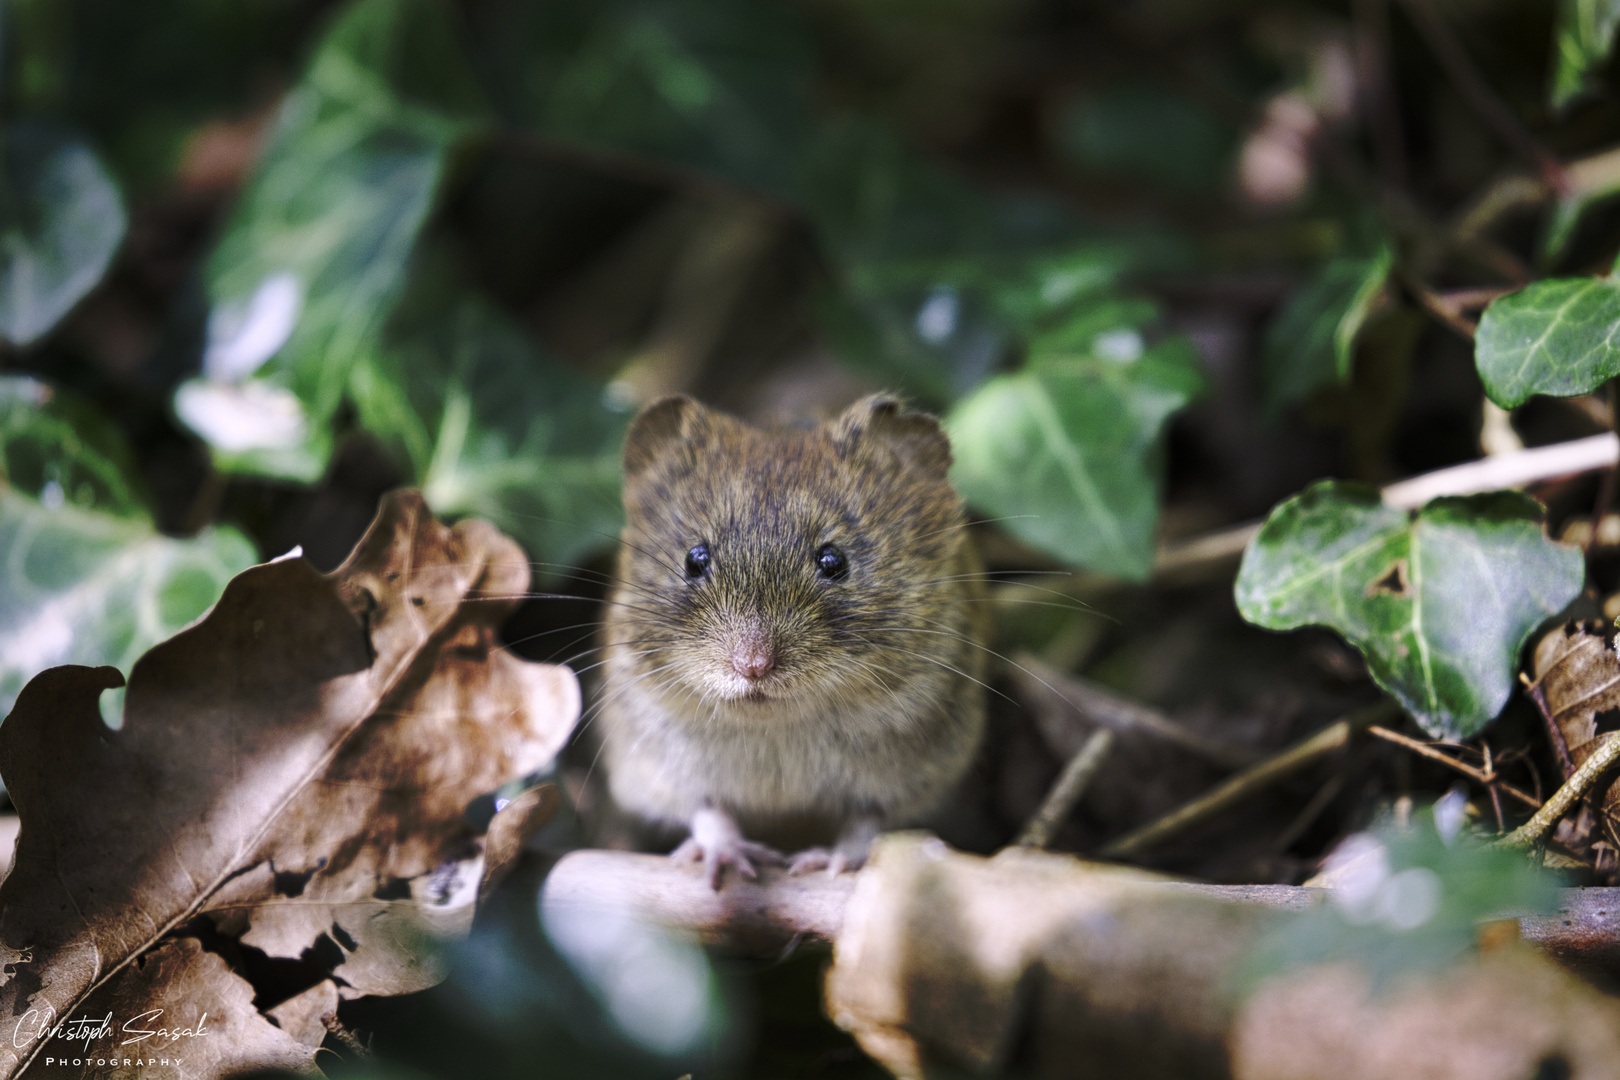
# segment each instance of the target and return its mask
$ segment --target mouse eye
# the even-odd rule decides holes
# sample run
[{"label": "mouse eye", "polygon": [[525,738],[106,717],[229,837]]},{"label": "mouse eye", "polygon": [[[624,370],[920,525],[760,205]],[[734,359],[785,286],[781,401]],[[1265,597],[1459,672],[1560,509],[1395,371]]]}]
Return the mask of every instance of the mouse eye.
[{"label": "mouse eye", "polygon": [[847,558],[839,548],[832,544],[825,544],[816,552],[816,560],[820,576],[830,580],[840,580],[847,576],[848,570]]},{"label": "mouse eye", "polygon": [[711,564],[711,555],[706,545],[701,543],[688,550],[685,559],[685,575],[690,580],[696,580],[703,576]]}]

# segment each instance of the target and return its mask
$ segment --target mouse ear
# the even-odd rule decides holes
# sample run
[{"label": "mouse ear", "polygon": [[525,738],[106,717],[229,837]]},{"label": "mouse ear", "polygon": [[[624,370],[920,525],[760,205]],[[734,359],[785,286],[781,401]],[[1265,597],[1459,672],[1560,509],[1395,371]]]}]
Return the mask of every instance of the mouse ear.
[{"label": "mouse ear", "polygon": [[865,444],[879,443],[895,454],[905,463],[943,477],[947,474],[952,463],[950,444],[936,417],[926,413],[905,410],[902,402],[892,395],[879,393],[860,399],[832,422],[833,438],[843,452],[848,453]]},{"label": "mouse ear", "polygon": [[689,397],[682,395],[663,398],[648,405],[633,419],[626,436],[623,455],[623,472],[627,479],[643,472],[659,461],[666,460],[688,442],[695,433],[707,427],[708,412],[701,404]]}]

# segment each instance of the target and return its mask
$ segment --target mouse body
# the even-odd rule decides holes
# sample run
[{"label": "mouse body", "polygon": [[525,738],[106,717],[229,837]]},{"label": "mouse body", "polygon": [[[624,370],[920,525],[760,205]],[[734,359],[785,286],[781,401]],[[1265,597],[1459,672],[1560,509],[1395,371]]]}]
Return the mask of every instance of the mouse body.
[{"label": "mouse body", "polygon": [[611,794],[622,807],[648,821],[691,831],[675,855],[701,860],[713,884],[727,865],[753,877],[755,863],[778,855],[754,838],[810,829],[831,841],[793,856],[793,870],[856,868],[879,828],[914,822],[937,806],[970,765],[983,734],[985,633],[982,577],[961,501],[949,483],[949,441],[933,416],[905,411],[893,397],[874,394],[828,422],[809,429],[761,430],[682,396],[654,402],[631,423],[623,455],[626,525],[607,615],[600,723]]}]

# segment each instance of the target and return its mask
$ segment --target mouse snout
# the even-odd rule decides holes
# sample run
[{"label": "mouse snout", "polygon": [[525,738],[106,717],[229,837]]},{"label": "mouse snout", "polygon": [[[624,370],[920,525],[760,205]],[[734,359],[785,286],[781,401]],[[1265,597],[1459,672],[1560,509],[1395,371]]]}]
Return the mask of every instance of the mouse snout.
[{"label": "mouse snout", "polygon": [[742,627],[730,644],[729,659],[732,669],[740,676],[752,680],[761,678],[774,669],[777,662],[777,653],[775,643],[766,627],[756,622]]}]

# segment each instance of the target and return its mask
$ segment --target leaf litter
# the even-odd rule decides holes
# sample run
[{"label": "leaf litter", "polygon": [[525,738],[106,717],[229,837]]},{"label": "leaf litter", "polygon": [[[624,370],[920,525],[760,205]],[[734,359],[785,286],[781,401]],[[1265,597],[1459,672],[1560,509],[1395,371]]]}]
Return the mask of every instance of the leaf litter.
[{"label": "leaf litter", "polygon": [[[515,799],[481,828],[469,820],[469,804],[546,766],[567,739],[580,712],[578,683],[567,667],[523,661],[496,647],[495,630],[529,584],[527,559],[517,545],[480,520],[445,526],[434,519],[416,492],[392,494],[347,563],[327,576],[294,557],[251,568],[234,578],[211,613],[140,659],[130,677],[122,729],[102,722],[97,698],[123,681],[114,668],[67,667],[48,670],[28,685],[0,732],[0,770],[22,821],[12,869],[0,887],[0,1015],[17,1018],[0,1051],[0,1078],[94,1053],[122,1063],[135,1031],[163,1027],[143,1048],[186,1059],[170,1073],[121,1065],[102,1075],[211,1076],[235,1062],[311,1069],[322,1018],[341,996],[410,993],[442,978],[432,943],[469,927],[481,885],[505,870],[521,846],[512,836],[544,820],[556,798],[535,794]],[[273,957],[306,958],[335,941],[341,957],[322,980],[261,1013],[251,985],[192,929],[199,913],[223,933]],[[111,1015],[114,1029],[97,1041],[84,1037],[91,1025],[62,1024],[49,1042],[36,1036],[53,1023]],[[120,1030],[158,1007],[169,1022]]]}]

